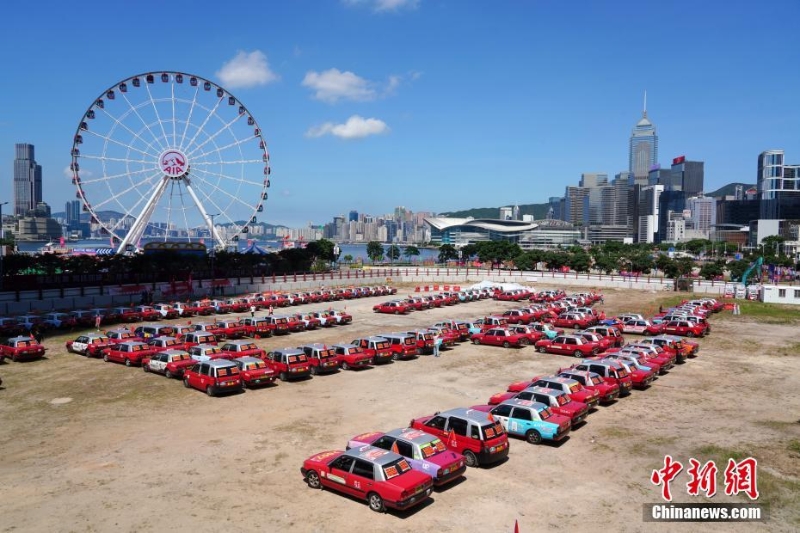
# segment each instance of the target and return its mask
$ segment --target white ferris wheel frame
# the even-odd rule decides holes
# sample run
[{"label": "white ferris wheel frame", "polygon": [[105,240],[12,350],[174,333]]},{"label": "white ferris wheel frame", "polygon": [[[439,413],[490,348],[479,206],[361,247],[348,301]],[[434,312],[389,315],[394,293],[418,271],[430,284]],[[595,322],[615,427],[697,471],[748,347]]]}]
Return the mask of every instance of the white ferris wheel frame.
[{"label": "white ferris wheel frame", "polygon": [[[83,210],[111,236],[112,242],[120,241],[115,253],[128,253],[139,244],[160,201],[169,187],[177,182],[184,187],[210,233],[214,249],[225,249],[228,244],[216,227],[213,218],[224,212],[208,194],[206,198],[219,212],[211,216],[199,197],[192,183],[195,173],[201,181],[204,174],[241,182],[232,176],[212,173],[201,166],[213,164],[248,164],[259,163],[263,165],[263,176],[257,202],[252,208],[252,212],[237,229],[234,240],[238,240],[238,235],[248,231],[248,224],[253,223],[268,196],[266,190],[270,185],[271,170],[267,146],[258,123],[241,101],[219,85],[196,75],[173,71],[154,71],[129,77],[113,85],[101,93],[86,110],[73,138],[71,172]],[[154,186],[148,198],[142,195],[114,226],[98,217],[98,208],[114,198],[93,205],[83,188],[86,184],[126,177],[132,182],[135,175],[141,186]],[[179,145],[175,146],[178,136],[177,127],[175,85],[185,83],[195,89],[186,120]],[[157,99],[158,103],[171,100],[172,120],[162,120],[149,86],[159,82],[172,84],[170,97]],[[198,138],[211,119],[225,103],[238,108],[231,121],[220,120],[222,127],[212,133],[206,134],[205,139],[198,143]],[[234,142],[219,147],[216,140],[224,131],[233,136],[232,125],[244,118],[252,129],[252,137],[234,138]],[[193,168],[190,162],[199,151],[200,157],[237,147],[242,159],[230,161],[199,161]],[[81,179],[80,158],[99,160],[103,169],[103,176],[99,178]],[[103,151],[100,155],[81,154],[83,135],[92,134],[104,140]],[[108,136],[93,132],[89,125],[99,111],[114,124]],[[107,165],[113,162],[127,165],[153,163],[152,168],[107,175]],[[125,147],[128,153],[138,152],[138,159],[106,157],[106,150],[109,144]],[[129,106],[121,115],[113,115],[106,110],[106,101],[115,99],[118,94]],[[208,111],[205,117],[190,139],[186,139],[193,114],[197,108]],[[142,143],[143,147],[121,143],[111,135],[118,127]],[[256,142],[261,155],[259,159],[246,159],[241,148],[247,142]],[[134,107],[125,94],[130,90],[143,90],[147,90],[147,98]],[[216,93],[216,103],[210,110],[198,103],[197,95],[210,92]],[[140,113],[140,108],[151,103],[157,123],[148,123]],[[134,222],[124,236],[117,233],[117,226],[126,217],[134,217]],[[133,130],[124,120],[132,115],[138,118],[139,130]],[[137,187],[135,183],[118,194],[126,194]],[[225,190],[219,192],[245,203]],[[206,152],[203,148],[210,143],[214,149]],[[168,134],[165,127],[171,123],[172,135]],[[246,181],[251,186],[256,181]]]}]

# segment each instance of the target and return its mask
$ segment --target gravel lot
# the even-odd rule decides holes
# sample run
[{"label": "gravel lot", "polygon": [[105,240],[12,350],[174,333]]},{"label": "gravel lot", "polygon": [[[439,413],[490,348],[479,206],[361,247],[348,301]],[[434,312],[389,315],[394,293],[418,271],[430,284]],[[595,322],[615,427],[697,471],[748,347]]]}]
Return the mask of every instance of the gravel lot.
[{"label": "gravel lot", "polygon": [[[649,482],[652,469],[662,467],[665,453],[687,465],[689,458],[726,460],[731,454],[755,455],[759,460],[759,487],[764,502],[771,504],[771,520],[761,525],[703,524],[711,531],[797,531],[800,526],[800,344],[797,339],[799,320],[766,324],[725,312],[712,316],[712,336],[701,340],[701,356],[675,368],[651,387],[598,410],[562,444],[533,446],[514,438],[507,462],[488,469],[469,469],[463,482],[433,494],[430,504],[402,513],[375,514],[366,505],[329,491],[313,491],[305,486],[298,468],[314,452],[342,448],[354,434],[405,426],[411,418],[454,407],[480,404],[512,382],[568,366],[572,358],[536,353],[532,347],[517,350],[461,344],[438,359],[428,356],[361,371],[350,371],[214,399],[164,377],[66,352],[63,342],[79,332],[47,337],[48,360],[0,365],[0,446],[0,531],[453,531],[511,531],[518,518],[521,532],[546,530],[593,531],[600,522],[614,531],[695,531],[698,524],[655,524],[642,522],[642,503],[660,503],[660,489]],[[398,316],[372,314],[379,297],[336,303],[355,316],[353,325],[255,341],[266,349],[316,342],[347,342],[358,336],[428,325],[445,318],[475,318],[512,307],[511,303],[484,301]],[[670,294],[611,290],[600,307],[608,313],[637,310],[651,315]],[[700,503],[707,500],[687,495],[685,470],[672,484],[675,501]],[[716,495],[714,502],[745,502],[746,498]],[[723,493],[722,463],[717,485]],[[311,311],[328,305],[303,306]]]}]

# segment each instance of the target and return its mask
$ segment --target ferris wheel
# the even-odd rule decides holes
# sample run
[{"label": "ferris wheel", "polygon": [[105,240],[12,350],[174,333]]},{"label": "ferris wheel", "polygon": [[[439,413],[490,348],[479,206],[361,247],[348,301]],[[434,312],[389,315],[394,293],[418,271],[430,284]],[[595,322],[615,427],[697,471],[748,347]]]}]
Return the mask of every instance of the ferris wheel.
[{"label": "ferris wheel", "polygon": [[142,239],[198,242],[209,237],[214,248],[226,248],[249,234],[267,198],[270,179],[269,153],[259,125],[245,106],[221,86],[195,75],[177,72],[161,71],[129,77],[108,88],[93,101],[81,119],[73,140],[70,170],[83,211],[90,214],[92,231],[107,236],[120,254],[138,249]]}]

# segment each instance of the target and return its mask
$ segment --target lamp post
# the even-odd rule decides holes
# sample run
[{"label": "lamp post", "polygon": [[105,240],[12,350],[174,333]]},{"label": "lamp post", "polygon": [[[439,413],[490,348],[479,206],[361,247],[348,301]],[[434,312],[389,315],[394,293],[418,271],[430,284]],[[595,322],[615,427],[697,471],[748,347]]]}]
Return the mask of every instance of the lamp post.
[{"label": "lamp post", "polygon": [[10,202],[6,201],[1,203],[0,204],[0,289],[4,288],[3,287],[3,262],[5,253],[4,232],[3,224],[2,207]]},{"label": "lamp post", "polygon": [[212,295],[216,295],[216,288],[214,285],[215,277],[215,264],[216,246],[217,246],[215,234],[214,218],[221,213],[217,213],[215,214],[209,214],[208,216],[211,220],[211,230],[212,246],[209,252],[210,261],[211,265],[211,272],[212,276],[211,283]]}]

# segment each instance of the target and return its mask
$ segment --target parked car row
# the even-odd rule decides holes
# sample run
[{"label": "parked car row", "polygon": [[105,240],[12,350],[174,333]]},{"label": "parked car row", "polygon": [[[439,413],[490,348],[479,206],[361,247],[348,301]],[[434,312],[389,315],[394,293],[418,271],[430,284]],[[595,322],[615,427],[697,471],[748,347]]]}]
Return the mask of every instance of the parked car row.
[{"label": "parked car row", "polygon": [[[398,289],[388,286],[333,288],[331,289],[293,293],[268,293],[222,299],[208,299],[184,302],[156,303],[152,305],[120,306],[109,308],[80,309],[67,312],[58,311],[40,314],[27,314],[16,317],[0,317],[0,337],[11,337],[30,333],[36,326],[45,330],[52,329],[66,329],[96,327],[98,323],[104,327],[115,324],[129,324],[161,320],[246,312],[254,308],[258,310],[279,308],[308,303],[329,302],[372,296],[383,296],[395,294]],[[327,317],[323,314],[316,317],[325,325]],[[317,313],[296,313],[300,315],[308,315]],[[331,319],[339,323],[338,316]]]},{"label": "parked car row", "polygon": [[[372,511],[382,512],[389,508],[402,510],[421,504],[429,498],[434,488],[447,484],[462,476],[466,468],[496,463],[507,459],[510,447],[509,434],[535,445],[545,440],[560,441],[567,437],[571,430],[584,424],[588,415],[601,403],[612,404],[635,388],[646,390],[658,374],[664,375],[673,364],[697,355],[698,344],[680,336],[662,335],[648,337],[645,342],[626,345],[618,327],[611,325],[595,325],[593,331],[585,332],[590,341],[602,346],[603,355],[586,358],[552,375],[545,375],[509,385],[507,392],[493,395],[487,404],[447,410],[411,420],[407,427],[384,432],[365,433],[349,439],[344,450],[333,450],[314,454],[303,462],[300,474],[311,489],[327,488],[367,502]],[[472,338],[490,331],[526,325],[490,324],[486,331],[473,333]]]}]

